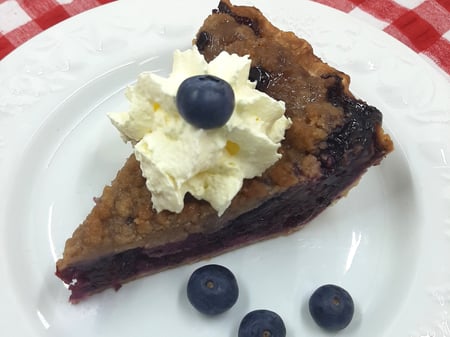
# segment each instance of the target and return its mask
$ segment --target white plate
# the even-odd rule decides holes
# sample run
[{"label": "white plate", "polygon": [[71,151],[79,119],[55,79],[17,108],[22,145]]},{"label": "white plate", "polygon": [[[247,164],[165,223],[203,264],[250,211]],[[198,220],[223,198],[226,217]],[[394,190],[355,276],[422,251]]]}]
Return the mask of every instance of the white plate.
[{"label": "white plate", "polygon": [[325,283],[337,283],[348,289],[356,301],[356,318],[340,336],[418,336],[449,337],[450,302],[450,142],[449,84],[447,79],[414,53],[387,35],[344,14],[311,2],[280,0],[275,2],[261,1],[257,4],[275,24],[308,39],[322,59],[352,75],[352,92],[383,110],[386,130],[395,138],[396,150],[380,166],[372,168],[348,197],[329,209],[298,233],[245,248],[209,261],[227,265],[237,276],[242,292],[236,306],[220,317],[206,319],[189,306],[184,293],[187,278],[197,265],[185,266],[125,285],[118,293],[109,290],[75,306],[67,302],[69,291],[53,274],[55,260],[61,255],[64,242],[93,205],[92,200],[113,177],[130,152],[106,117],[107,112],[126,108],[123,90],[142,70],[157,70],[167,74],[171,64],[172,51],[177,48],[186,49],[204,18],[216,4],[216,0],[191,2],[170,0],[160,1],[118,1],[84,13],[49,29],[13,52],[0,63],[0,186],[2,193],[0,216],[1,245],[0,318],[2,334],[9,336],[213,336],[236,336],[237,326],[245,313],[256,308],[270,308],[283,316],[289,336],[328,336],[311,321],[305,305],[312,290]]}]

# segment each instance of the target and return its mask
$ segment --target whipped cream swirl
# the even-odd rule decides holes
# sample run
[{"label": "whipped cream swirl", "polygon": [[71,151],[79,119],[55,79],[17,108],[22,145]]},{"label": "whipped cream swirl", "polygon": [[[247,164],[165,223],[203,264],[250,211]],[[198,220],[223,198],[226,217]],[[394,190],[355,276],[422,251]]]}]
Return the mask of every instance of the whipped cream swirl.
[{"label": "whipped cream swirl", "polygon": [[[121,133],[123,138],[133,144],[135,155],[140,164],[146,184],[152,195],[153,207],[158,211],[166,210],[179,213],[183,209],[185,193],[189,193],[196,198],[206,200],[220,215],[225,211],[241,188],[244,180],[260,175],[282,156],[277,152],[286,130],[292,123],[284,114],[285,108],[284,102],[275,100],[269,96],[255,89],[256,83],[248,80],[251,62],[249,58],[223,52],[208,64],[195,46],[187,51],[175,51],[172,71],[167,79],[151,72],[140,73],[136,84],[128,88],[126,95],[130,103],[129,111],[109,114],[110,119]],[[231,117],[225,125],[219,128],[206,130],[197,128],[189,124],[179,115],[175,102],[176,93],[181,82],[189,77],[202,74],[210,74],[221,78],[230,84],[235,94],[235,107]]]}]

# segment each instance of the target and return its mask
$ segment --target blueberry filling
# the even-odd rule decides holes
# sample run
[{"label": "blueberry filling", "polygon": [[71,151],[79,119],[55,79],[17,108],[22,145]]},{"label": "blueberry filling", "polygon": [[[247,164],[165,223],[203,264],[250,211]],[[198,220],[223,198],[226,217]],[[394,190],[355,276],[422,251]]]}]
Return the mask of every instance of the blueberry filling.
[{"label": "blueberry filling", "polygon": [[270,80],[270,73],[260,66],[254,66],[250,68],[249,76],[249,80],[257,83],[256,85],[256,89],[263,91],[269,86]]},{"label": "blueberry filling", "polygon": [[220,13],[227,14],[231,16],[236,22],[242,25],[246,25],[252,29],[256,36],[260,36],[260,33],[259,26],[258,22],[247,17],[237,15],[237,14],[233,13],[228,5],[221,1],[218,6],[218,11]]},{"label": "blueberry filling", "polygon": [[199,33],[196,40],[196,45],[198,49],[200,52],[205,50],[205,49],[211,42],[211,37],[209,33],[205,31],[203,31]]},{"label": "blueberry filling", "polygon": [[[335,106],[343,108],[345,116],[343,125],[335,129],[329,136],[326,141],[326,147],[320,152],[319,157],[321,161],[321,166],[325,173],[331,173],[338,164],[351,160],[350,156],[355,158],[359,155],[359,151],[375,145],[374,135],[376,127],[382,124],[382,115],[380,111],[374,107],[368,105],[364,102],[347,96],[343,91],[342,79],[337,76],[333,76],[335,80],[334,84],[327,88],[327,100]],[[323,76],[325,80],[331,76]]]}]

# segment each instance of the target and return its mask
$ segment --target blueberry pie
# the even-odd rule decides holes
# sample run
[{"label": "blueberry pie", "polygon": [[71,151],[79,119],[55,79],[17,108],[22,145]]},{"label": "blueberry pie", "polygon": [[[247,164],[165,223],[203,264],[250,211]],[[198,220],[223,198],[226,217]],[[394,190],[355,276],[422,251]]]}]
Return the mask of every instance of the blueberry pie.
[{"label": "blueberry pie", "polygon": [[179,213],[167,211],[156,212],[152,206],[151,196],[135,156],[131,155],[110,185],[106,187],[88,216],[67,241],[62,258],[56,262],[56,275],[69,285],[71,291],[70,302],[76,303],[88,296],[108,288],[118,289],[125,283],[140,277],[213,256],[265,239],[296,231],[349,191],[370,166],[377,165],[393,148],[392,140],[382,130],[382,113],[376,108],[353,96],[349,89],[349,76],[331,67],[315,56],[309,43],[290,32],[279,31],[255,7],[235,6],[227,0],[222,0],[206,19],[194,39],[194,43],[207,61],[213,60],[221,51],[250,56],[251,62],[250,79],[257,82],[257,89],[276,99],[285,102],[286,114],[292,121],[279,150],[283,156],[260,176],[245,180],[242,188],[221,216],[206,202],[186,194],[183,210]]}]

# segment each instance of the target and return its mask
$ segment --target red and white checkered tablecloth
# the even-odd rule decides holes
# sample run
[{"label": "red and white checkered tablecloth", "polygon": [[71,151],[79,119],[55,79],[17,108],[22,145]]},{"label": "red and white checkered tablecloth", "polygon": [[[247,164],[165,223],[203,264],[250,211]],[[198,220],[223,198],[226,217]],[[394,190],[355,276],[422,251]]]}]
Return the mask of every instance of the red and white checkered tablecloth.
[{"label": "red and white checkered tablecloth", "polygon": [[115,0],[0,0],[0,60],[16,48],[37,34],[61,21],[84,11],[100,5],[114,1]]},{"label": "red and white checkered tablecloth", "polygon": [[[392,35],[415,51],[432,60],[438,66],[450,75],[450,0],[312,0],[330,6],[360,18]],[[88,9],[110,2],[115,0],[0,0],[0,60],[17,47],[47,28],[65,19]]]},{"label": "red and white checkered tablecloth", "polygon": [[450,0],[313,0],[315,1],[338,9],[357,17],[361,18],[366,22],[379,28],[401,41],[415,51],[430,59],[448,74],[450,75]]}]

